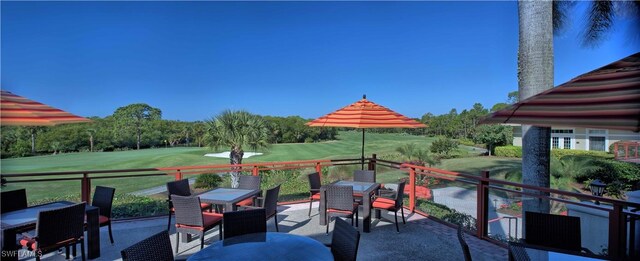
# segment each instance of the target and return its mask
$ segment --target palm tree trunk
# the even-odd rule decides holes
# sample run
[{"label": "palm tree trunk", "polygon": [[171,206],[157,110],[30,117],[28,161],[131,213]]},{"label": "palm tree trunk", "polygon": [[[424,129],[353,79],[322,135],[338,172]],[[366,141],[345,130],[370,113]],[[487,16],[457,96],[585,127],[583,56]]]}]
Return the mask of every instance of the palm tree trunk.
[{"label": "palm tree trunk", "polygon": [[31,128],[31,154],[34,155],[35,155],[36,152],[35,147],[35,129],[33,128]]},{"label": "palm tree trunk", "polygon": [[[244,152],[243,151],[240,146],[233,146],[230,152],[230,163],[231,165],[242,164],[242,160]],[[231,184],[232,188],[237,188],[239,184],[239,179],[240,171],[233,171],[230,173],[231,177]],[[236,170],[240,170],[240,167],[233,167],[232,169]]]},{"label": "palm tree trunk", "polygon": [[[531,96],[553,87],[553,36],[552,1],[528,1],[522,0],[518,2],[519,20],[518,80],[519,88],[519,99],[523,100]],[[550,154],[550,128],[538,127],[527,125],[522,125],[523,135],[522,184],[550,188],[549,160]],[[531,211],[548,213],[550,209],[549,200],[533,199],[523,201],[523,211]],[[548,193],[525,190],[525,193],[539,194],[543,195]]]}]

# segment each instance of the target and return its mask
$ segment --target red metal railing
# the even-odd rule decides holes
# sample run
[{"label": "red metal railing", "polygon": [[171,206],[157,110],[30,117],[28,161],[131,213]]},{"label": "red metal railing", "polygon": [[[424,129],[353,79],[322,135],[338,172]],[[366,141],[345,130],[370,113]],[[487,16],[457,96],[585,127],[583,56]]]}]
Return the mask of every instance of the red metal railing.
[{"label": "red metal railing", "polygon": [[[383,167],[405,171],[409,176],[409,210],[416,211],[416,181],[418,176],[426,176],[438,179],[461,182],[477,186],[477,216],[477,237],[499,243],[488,236],[489,189],[498,190],[541,199],[558,201],[564,203],[598,209],[609,212],[609,228],[608,251],[609,257],[616,260],[628,258],[627,251],[631,250],[627,246],[627,220],[631,216],[622,209],[640,209],[640,204],[624,201],[553,189],[532,186],[490,178],[488,171],[483,172],[480,176],[403,163],[379,159],[374,154],[372,158],[366,158],[368,169],[373,170]],[[9,183],[62,181],[67,180],[81,180],[81,197],[83,201],[90,202],[91,181],[95,179],[128,178],[151,176],[163,176],[172,175],[177,179],[181,179],[188,175],[237,171],[249,172],[253,175],[260,175],[262,171],[275,170],[300,169],[313,169],[322,174],[322,168],[341,165],[361,165],[361,159],[322,160],[291,161],[285,162],[264,162],[233,165],[229,164],[135,169],[84,171],[50,172],[44,173],[0,174]],[[612,205],[612,209],[565,199],[566,198],[577,198],[582,200],[597,201]],[[533,194],[523,192],[524,189],[547,193],[544,195]],[[521,190],[511,189],[504,186],[515,187]]]},{"label": "red metal railing", "polygon": [[[626,160],[631,159],[637,159],[639,158],[639,154],[640,142],[628,141],[620,141],[622,142],[618,142],[614,143],[614,158],[619,160],[622,159]],[[620,155],[621,149],[624,151],[623,155]]]}]

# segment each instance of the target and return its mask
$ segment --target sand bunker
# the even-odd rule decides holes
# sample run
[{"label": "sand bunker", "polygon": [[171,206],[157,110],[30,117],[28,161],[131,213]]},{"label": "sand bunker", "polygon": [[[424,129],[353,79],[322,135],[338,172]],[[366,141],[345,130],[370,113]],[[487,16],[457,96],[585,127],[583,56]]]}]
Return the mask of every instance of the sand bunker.
[{"label": "sand bunker", "polygon": [[[216,153],[210,153],[203,155],[208,157],[227,158],[227,160],[230,156],[230,151],[224,151],[226,152]],[[250,152],[244,152],[243,156],[243,160],[245,158],[249,158],[249,157],[262,155],[264,153]]]}]

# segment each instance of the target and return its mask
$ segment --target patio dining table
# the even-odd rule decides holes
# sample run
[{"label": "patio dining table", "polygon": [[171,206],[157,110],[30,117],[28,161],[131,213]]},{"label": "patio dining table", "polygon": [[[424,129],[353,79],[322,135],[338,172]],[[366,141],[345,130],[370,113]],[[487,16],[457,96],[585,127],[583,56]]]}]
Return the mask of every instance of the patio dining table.
[{"label": "patio dining table", "polygon": [[[338,181],[331,184],[333,185],[352,186],[354,194],[363,194],[363,199],[362,204],[363,210],[362,214],[363,220],[363,232],[368,233],[370,232],[371,216],[371,196],[376,193],[380,187],[379,183],[362,182],[352,181]],[[328,225],[326,222],[326,187],[322,186],[320,189],[320,205],[319,203],[320,218],[319,219],[320,225]],[[376,218],[380,215],[379,211],[376,211]]]},{"label": "patio dining table", "polygon": [[224,205],[225,207],[224,211],[236,211],[237,209],[236,204],[241,201],[245,199],[259,194],[261,190],[252,190],[232,188],[217,188],[198,195],[200,198],[201,202],[209,203],[219,205]]},{"label": "patio dining table", "polygon": [[[15,240],[18,234],[30,230],[35,229],[39,212],[42,211],[55,209],[76,204],[68,201],[58,201],[45,204],[33,206],[24,209],[3,213],[0,217],[0,228],[2,231],[2,260],[18,260],[19,257]],[[92,259],[100,258],[100,243],[99,212],[99,208],[94,206],[86,205],[85,209],[86,213],[87,231],[87,258]]]},{"label": "patio dining table", "polygon": [[547,261],[558,260],[594,261],[599,260],[607,260],[606,257],[593,254],[580,252],[549,248],[530,244],[515,242],[509,242],[509,261],[530,261],[543,260]]},{"label": "patio dining table", "polygon": [[247,234],[226,239],[214,243],[201,250],[187,259],[189,261],[222,260],[289,260],[293,261],[304,260],[334,260],[329,248],[328,248],[318,241],[308,237],[292,234],[271,232],[265,233],[257,233]]}]

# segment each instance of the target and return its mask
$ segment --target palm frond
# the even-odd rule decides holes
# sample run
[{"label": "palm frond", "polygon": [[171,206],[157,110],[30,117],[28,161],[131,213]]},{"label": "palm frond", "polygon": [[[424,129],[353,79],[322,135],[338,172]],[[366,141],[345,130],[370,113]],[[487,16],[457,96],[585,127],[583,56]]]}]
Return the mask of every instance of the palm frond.
[{"label": "palm frond", "polygon": [[582,45],[588,47],[596,47],[603,39],[607,31],[612,27],[615,14],[614,9],[613,2],[609,0],[604,0],[602,1],[592,1],[588,14],[587,23],[584,34]]}]

